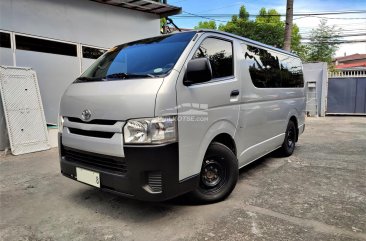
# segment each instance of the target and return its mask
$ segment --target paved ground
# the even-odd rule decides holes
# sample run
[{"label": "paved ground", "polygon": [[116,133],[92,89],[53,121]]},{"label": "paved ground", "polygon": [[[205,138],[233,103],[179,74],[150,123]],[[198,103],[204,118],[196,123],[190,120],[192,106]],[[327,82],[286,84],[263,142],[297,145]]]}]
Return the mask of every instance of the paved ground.
[{"label": "paved ground", "polygon": [[270,155],[241,170],[238,184],[232,195],[226,201],[216,204],[199,206],[190,204],[183,199],[162,203],[148,203],[131,200],[100,191],[60,176],[56,150],[14,157],[7,156],[0,161],[0,234],[1,240],[28,240],[32,241],[63,240],[225,240],[366,240],[366,118],[358,117],[328,117],[326,118],[308,119],[305,134],[301,137],[294,155],[289,158],[280,158]]}]

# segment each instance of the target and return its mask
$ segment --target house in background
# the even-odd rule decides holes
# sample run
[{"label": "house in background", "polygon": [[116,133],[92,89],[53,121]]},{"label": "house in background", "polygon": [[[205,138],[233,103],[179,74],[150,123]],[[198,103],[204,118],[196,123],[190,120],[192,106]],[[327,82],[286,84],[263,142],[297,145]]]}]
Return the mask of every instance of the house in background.
[{"label": "house in background", "polygon": [[341,70],[348,70],[346,71],[353,70],[361,70],[366,69],[366,54],[354,54],[352,55],[340,57],[336,57],[333,62],[335,66],[336,69]]},{"label": "house in background", "polygon": [[[169,5],[165,1],[139,0],[27,0],[0,0],[0,65],[24,67],[30,67],[36,71],[47,123],[52,124],[57,124],[60,99],[67,86],[71,83],[102,54],[108,49],[116,45],[140,39],[160,35],[160,18],[170,16],[181,12],[181,8]],[[0,102],[0,150],[4,150],[5,143],[2,139],[5,135],[5,128],[4,114]]]}]

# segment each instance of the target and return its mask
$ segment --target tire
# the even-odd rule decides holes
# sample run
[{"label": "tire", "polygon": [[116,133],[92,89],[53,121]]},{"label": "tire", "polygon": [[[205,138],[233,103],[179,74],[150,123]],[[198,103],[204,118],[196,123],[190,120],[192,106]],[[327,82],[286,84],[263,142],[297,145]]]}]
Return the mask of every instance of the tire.
[{"label": "tire", "polygon": [[287,127],[284,141],[280,149],[279,150],[282,156],[287,157],[292,155],[295,149],[295,146],[297,138],[296,126],[294,122],[290,120]]},{"label": "tire", "polygon": [[209,146],[206,152],[203,162],[200,175],[200,181],[198,187],[191,193],[191,197],[196,201],[203,203],[211,203],[221,201],[228,197],[232,191],[235,187],[238,179],[238,161],[234,153],[226,146],[222,144],[217,142],[212,142]]}]

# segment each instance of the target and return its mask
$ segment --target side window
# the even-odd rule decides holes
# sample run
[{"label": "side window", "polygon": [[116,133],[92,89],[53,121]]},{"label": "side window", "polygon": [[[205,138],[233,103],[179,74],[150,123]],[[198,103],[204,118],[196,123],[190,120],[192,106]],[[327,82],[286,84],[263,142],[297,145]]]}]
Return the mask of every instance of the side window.
[{"label": "side window", "polygon": [[16,49],[31,51],[47,53],[54,54],[70,56],[77,57],[77,48],[76,44],[65,43],[57,41],[51,40],[42,39],[34,37],[31,37],[19,35],[15,35],[16,47]]},{"label": "side window", "polygon": [[0,32],[0,47],[5,48],[11,48],[11,42],[10,33]]},{"label": "side window", "polygon": [[243,50],[245,59],[249,65],[249,70],[253,84],[259,88],[286,88],[303,87],[303,80],[301,64],[300,60],[291,56],[286,55],[282,54],[269,50],[253,46],[247,45],[242,45]]},{"label": "side window", "polygon": [[214,38],[207,38],[202,42],[200,46],[194,54],[193,58],[197,58],[206,57],[209,59],[211,66],[213,74],[213,79],[218,78],[225,77],[233,75],[233,49],[232,42]]},{"label": "side window", "polygon": [[294,87],[300,87],[300,88],[304,87],[304,81],[302,67],[302,63],[300,59],[294,59],[292,68],[291,69],[292,77],[294,85]]},{"label": "side window", "polygon": [[302,69],[301,66],[301,60],[290,56],[285,56],[284,54],[281,58],[281,79],[285,87],[290,87],[288,88],[295,87],[302,87],[304,86]]},{"label": "side window", "polygon": [[248,46],[243,45],[243,47],[245,58],[249,63],[249,69],[252,80],[254,85],[259,88],[277,88],[282,87],[281,83],[280,64],[279,57],[274,52],[264,49],[253,46],[247,45]]}]

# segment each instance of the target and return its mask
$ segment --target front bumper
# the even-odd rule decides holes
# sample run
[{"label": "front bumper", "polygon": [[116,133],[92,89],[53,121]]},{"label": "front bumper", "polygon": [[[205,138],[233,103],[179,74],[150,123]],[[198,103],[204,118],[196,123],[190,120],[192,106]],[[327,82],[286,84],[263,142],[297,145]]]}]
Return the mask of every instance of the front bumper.
[{"label": "front bumper", "polygon": [[[93,160],[99,160],[116,159],[116,157],[107,156],[94,153],[71,149],[62,145],[62,139],[60,135],[59,139],[61,171],[63,175],[72,179],[76,180],[76,167],[79,167],[100,173],[100,179],[101,189],[107,191],[117,193],[121,195],[141,200],[150,201],[163,201],[181,195],[194,189],[199,184],[199,177],[198,175],[179,181],[179,172],[178,143],[173,143],[161,145],[147,146],[124,146],[125,157],[118,160],[125,164],[123,171],[115,170],[103,167],[103,165],[97,166],[92,163]],[[71,151],[80,154],[77,159],[71,158],[74,156],[67,154]],[[82,154],[87,158],[87,163],[82,160]]]}]

